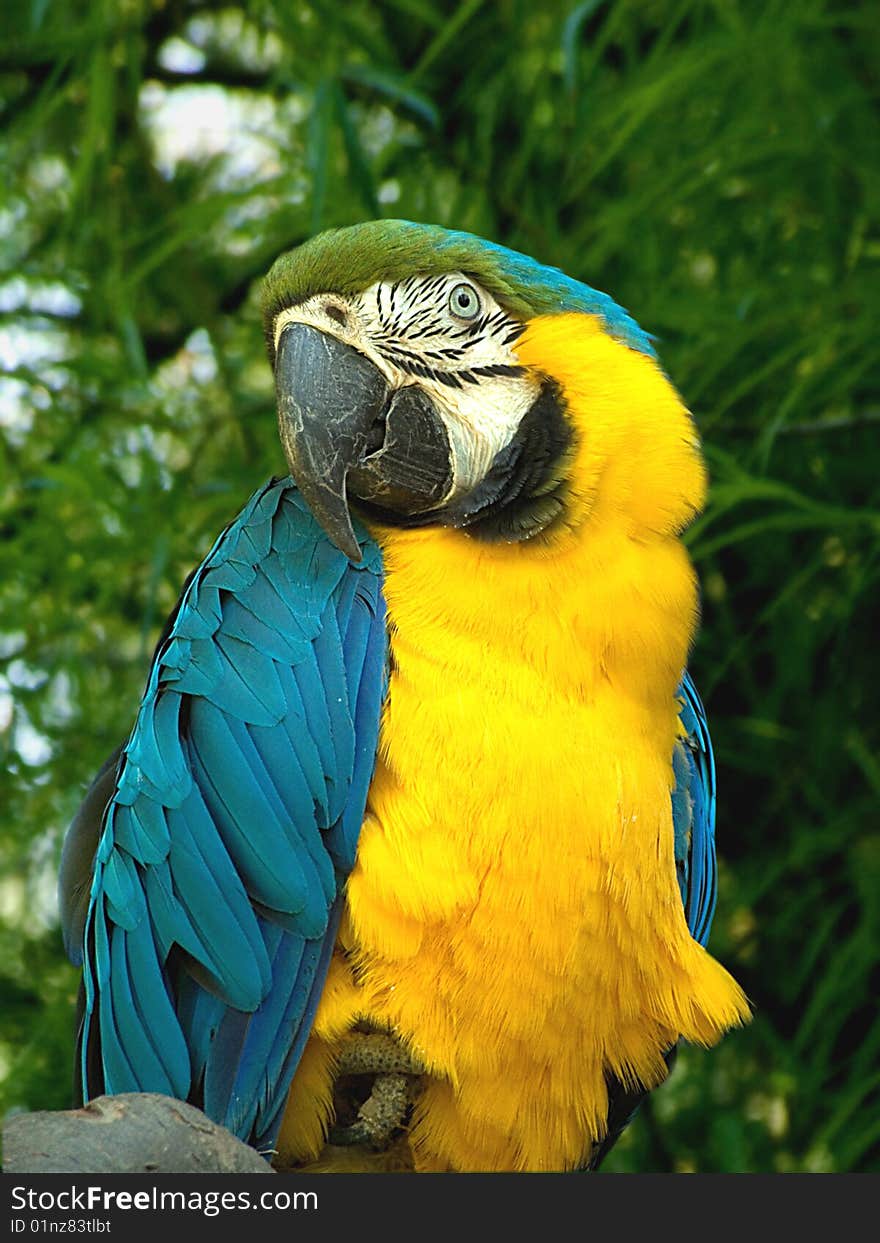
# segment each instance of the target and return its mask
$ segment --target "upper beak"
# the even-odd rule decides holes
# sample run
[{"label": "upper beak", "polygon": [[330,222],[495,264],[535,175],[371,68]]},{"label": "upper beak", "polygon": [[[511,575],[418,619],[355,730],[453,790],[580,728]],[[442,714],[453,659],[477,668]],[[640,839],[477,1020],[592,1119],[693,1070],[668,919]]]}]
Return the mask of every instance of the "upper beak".
[{"label": "upper beak", "polygon": [[346,490],[348,472],[362,464],[370,449],[369,432],[382,417],[389,398],[388,384],[376,366],[354,348],[308,324],[292,322],[282,330],[276,351],[275,378],[280,437],[290,471],[312,512],[333,543],[353,561],[361,561],[362,554],[352,526]]},{"label": "upper beak", "polygon": [[392,390],[377,366],[353,347],[310,325],[291,321],[281,332],[276,352],[275,375],[280,436],[290,470],[312,512],[333,543],[355,562],[362,558],[349,513],[349,492],[375,516],[386,521],[410,520],[437,511],[449,495],[453,484],[452,446],[442,415],[426,392],[412,383]]}]

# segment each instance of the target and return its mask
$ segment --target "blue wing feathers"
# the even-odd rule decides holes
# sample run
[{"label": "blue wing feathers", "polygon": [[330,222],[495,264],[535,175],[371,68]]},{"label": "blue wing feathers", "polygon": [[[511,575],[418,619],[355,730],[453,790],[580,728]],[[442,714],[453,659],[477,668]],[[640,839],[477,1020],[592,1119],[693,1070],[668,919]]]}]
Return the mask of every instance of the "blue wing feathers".
[{"label": "blue wing feathers", "polygon": [[355,589],[350,595],[346,617],[339,617],[346,676],[355,687],[360,685],[360,675],[366,655],[368,642],[376,610],[376,600]]},{"label": "blue wing feathers", "polygon": [[200,849],[190,832],[186,816],[179,815],[171,819],[173,834],[168,873],[176,913],[172,945],[175,941],[211,973],[228,1002],[243,1009],[253,1009],[271,983],[266,957],[254,914],[239,876],[225,851],[213,848]]},{"label": "blue wing feathers", "polygon": [[144,897],[136,875],[131,875],[135,865],[128,856],[119,851],[115,851],[108,860],[104,872],[104,893],[108,913],[115,924],[130,930],[135,928],[145,913]]},{"label": "blue wing feathers", "polygon": [[[291,1034],[305,1025],[306,1036],[311,1026],[311,1015],[306,1019],[307,982],[311,981],[320,953],[320,943],[282,934],[278,939],[273,958],[273,973],[275,978],[287,981],[286,986],[273,991],[252,1018],[243,1035],[242,1053],[230,1095],[230,1104],[239,1116],[231,1115],[232,1130],[252,1129],[258,1113],[263,1111],[267,1105],[275,1085],[282,1080],[283,1059],[273,1058],[273,1050],[277,1042],[285,1052],[291,1047]],[[280,1096],[285,1097],[289,1080]]]},{"label": "blue wing feathers", "polygon": [[[345,637],[344,650],[351,664],[349,684],[358,688],[354,716],[354,737],[356,741],[352,786],[357,789],[370,781],[375,762],[375,752],[368,742],[370,722],[379,718],[387,687],[387,674],[384,601],[378,581],[365,580],[358,584],[352,607],[351,621]],[[326,834],[327,846],[338,866],[347,872],[353,867],[361,820],[351,799],[342,812],[339,823]],[[378,666],[382,669],[381,679],[363,675]],[[360,615],[361,623],[354,621]]]},{"label": "blue wing feathers", "polygon": [[310,651],[306,658],[292,670],[297,685],[300,701],[305,709],[305,726],[309,736],[315,742],[325,785],[329,820],[335,819],[331,799],[331,776],[335,763],[331,718],[328,704],[324,696],[321,675],[316,663],[314,651]]},{"label": "blue wing feathers", "polygon": [[314,644],[316,663],[320,670],[331,727],[331,735],[335,756],[335,762],[331,771],[336,775],[333,779],[339,796],[345,798],[353,761],[354,743],[352,714],[349,696],[346,666],[343,659],[342,640],[334,609],[328,605],[321,619],[321,628]]},{"label": "blue wing feathers", "polygon": [[[199,743],[193,747],[193,768],[218,833],[236,864],[250,896],[265,907],[285,912],[297,912],[303,908],[306,882],[299,860],[295,855],[288,859],[289,839],[269,800],[234,741],[228,722],[220,713],[210,729],[211,721],[199,714]],[[279,866],[279,859],[285,859],[287,866],[282,870]]]},{"label": "blue wing feathers", "polygon": [[[328,916],[328,933],[303,970],[298,973],[296,984],[291,996],[289,1012],[303,1016],[292,1045],[283,1033],[290,1028],[287,1022],[279,1023],[266,1068],[266,1111],[261,1128],[256,1134],[255,1141],[258,1148],[271,1147],[281,1120],[288,1090],[308,1037],[335,942],[342,911],[342,898],[337,898]],[[268,1087],[276,1076],[279,1083],[284,1085],[284,1092],[276,1092],[273,1099]]]},{"label": "blue wing feathers", "polygon": [[[285,782],[289,780],[290,761],[279,755],[275,764],[267,764],[257,747],[254,735],[256,730],[265,738],[277,736],[278,731],[246,726],[236,721],[226,722],[252,777],[277,825],[286,845],[293,851],[295,860],[303,875],[303,906],[309,902],[312,892],[321,904],[321,932],[326,925],[326,908],[336,895],[336,883],[332,865],[326,853],[313,813],[307,817],[302,815],[308,808],[294,805],[294,815],[289,814],[284,799]],[[294,873],[287,879],[292,883]]]},{"label": "blue wing feathers", "polygon": [[[375,758],[385,678],[386,649],[379,550],[364,536],[364,561],[356,568],[326,540],[288,479],[259,490],[218,540],[188,584],[152,666],[137,721],[123,753],[97,851],[84,943],[85,1014],[81,1065],[88,1092],[159,1091],[202,1102],[208,1113],[245,1138],[271,1145],[317,1004],[338,927],[341,887],[350,868]],[[100,1044],[101,1083],[88,1079],[96,1033]]]},{"label": "blue wing feathers", "polygon": [[[210,978],[210,987],[230,1004],[238,1004],[245,1008],[253,1008],[266,985],[267,972],[259,946],[247,937],[247,930],[243,923],[231,922],[224,930],[223,942],[210,946],[197,923],[198,916],[191,913],[175,889],[171,868],[167,864],[149,869],[145,876],[145,887],[151,922],[163,960],[167,959],[176,947],[185,952],[199,967],[201,976]],[[247,963],[244,971],[241,965],[242,959]]]},{"label": "blue wing feathers", "polygon": [[[120,929],[114,929],[111,935],[110,954],[114,1017],[120,1050],[129,1050],[129,1062],[137,1065],[139,1073],[145,1074],[153,1081],[185,1085],[189,1057],[176,1061],[169,1045],[157,1037],[154,1027],[143,1019],[155,1008],[157,999],[150,985],[150,975],[156,975],[155,963],[145,963],[137,951],[142,935],[131,935]],[[162,1009],[171,1009],[166,995],[158,1000]]]},{"label": "blue wing feathers", "polygon": [[714,759],[705,711],[690,675],[686,673],[679,688],[680,718],[686,737],[676,746],[673,756],[674,788],[672,792],[673,821],[675,833],[675,856],[687,922],[692,936],[703,946],[708,942],[715,906],[717,884],[715,842],[715,776]]},{"label": "blue wing feathers", "polygon": [[295,614],[287,606],[282,610],[275,590],[262,574],[258,574],[251,590],[243,597],[231,597],[226,604],[224,630],[231,637],[246,641],[277,662],[291,664],[302,658],[306,638],[299,627]]},{"label": "blue wing feathers", "polygon": [[[286,1075],[284,1063],[292,1049],[291,1033],[301,1031],[303,1044],[314,1016],[308,1009],[308,991],[325,945],[331,949],[336,933],[320,944],[282,931],[275,924],[261,921],[276,985],[252,1015],[229,1009],[201,1013],[195,1026],[198,1033],[206,1026],[215,1028],[214,1038],[202,1057],[204,1104],[208,1113],[239,1134],[252,1134],[258,1114],[274,1104],[280,1115],[301,1050],[301,1046]],[[264,1119],[259,1146],[271,1142]]]},{"label": "blue wing feathers", "polygon": [[[364,580],[349,576],[340,585],[337,599],[336,618],[340,633],[344,636],[347,633],[355,595],[360,585]],[[344,645],[343,652],[346,659],[349,655],[349,649]]]},{"label": "blue wing feathers", "polygon": [[[137,1010],[143,1029],[149,1033],[168,1082],[177,1093],[186,1090],[189,1068],[189,1053],[181,1033],[175,1030],[173,1006],[168,986],[162,974],[154,940],[148,927],[144,925],[137,935],[126,937],[128,976],[133,983]],[[164,1023],[156,1019],[164,1015]]]},{"label": "blue wing feathers", "polygon": [[[320,818],[315,816],[315,802],[311,790],[311,784],[298,754],[291,744],[289,736],[285,729],[269,729],[251,726],[249,733],[255,749],[268,773],[274,774],[273,780],[276,791],[283,804],[285,814],[293,824],[297,825],[303,837],[316,854],[317,865],[323,870],[325,863],[328,876],[332,878],[332,867],[321,853]],[[279,774],[284,774],[285,780],[279,780]]]},{"label": "blue wing feathers", "polygon": [[116,806],[114,818],[114,840],[116,845],[124,850],[137,862],[143,864],[155,864],[161,862],[167,855],[169,844],[167,825],[161,809],[151,800],[138,800],[159,815],[152,815],[136,804],[126,806],[122,804]]},{"label": "blue wing feathers", "polygon": [[327,788],[320,754],[308,728],[305,706],[302,701],[300,689],[290,668],[280,667],[279,671],[287,698],[293,707],[281,723],[287,740],[306,778],[308,792],[318,806],[318,821],[321,827],[327,827],[329,823]]}]

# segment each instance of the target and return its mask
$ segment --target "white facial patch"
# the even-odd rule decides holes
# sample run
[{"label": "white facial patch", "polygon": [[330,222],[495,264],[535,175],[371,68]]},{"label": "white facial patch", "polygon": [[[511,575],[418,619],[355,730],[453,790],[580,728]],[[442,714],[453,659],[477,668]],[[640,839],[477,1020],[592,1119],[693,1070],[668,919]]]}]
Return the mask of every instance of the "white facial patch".
[{"label": "white facial patch", "polygon": [[539,393],[540,380],[520,365],[513,345],[524,329],[521,322],[509,316],[488,293],[472,279],[458,272],[434,276],[415,275],[399,282],[377,282],[358,295],[318,294],[279,313],[273,326],[276,348],[283,328],[291,323],[306,323],[345,342],[370,359],[394,389],[416,384],[429,393],[446,427],[452,448],[453,484],[438,507],[471,490],[486,475],[497,453],[509,443]]}]

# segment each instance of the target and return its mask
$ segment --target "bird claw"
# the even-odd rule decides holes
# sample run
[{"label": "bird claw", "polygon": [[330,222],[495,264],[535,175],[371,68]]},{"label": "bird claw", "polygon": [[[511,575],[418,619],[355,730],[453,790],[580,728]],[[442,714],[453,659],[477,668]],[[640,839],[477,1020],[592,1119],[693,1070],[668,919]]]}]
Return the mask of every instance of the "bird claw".
[{"label": "bird claw", "polygon": [[359,1110],[357,1121],[348,1126],[336,1126],[331,1129],[329,1137],[331,1143],[343,1146],[362,1145],[378,1151],[387,1147],[395,1131],[402,1125],[410,1100],[409,1086],[407,1076],[400,1074],[377,1074],[369,1097]]},{"label": "bird claw", "polygon": [[357,1111],[357,1120],[348,1125],[337,1125],[331,1128],[328,1138],[331,1144],[342,1146],[363,1146],[378,1152],[387,1148],[394,1134],[404,1123],[406,1112],[418,1093],[418,1078],[423,1072],[423,1066],[391,1036],[380,1033],[354,1033],[345,1040],[337,1059],[337,1069],[340,1076],[374,1075],[370,1094]]}]

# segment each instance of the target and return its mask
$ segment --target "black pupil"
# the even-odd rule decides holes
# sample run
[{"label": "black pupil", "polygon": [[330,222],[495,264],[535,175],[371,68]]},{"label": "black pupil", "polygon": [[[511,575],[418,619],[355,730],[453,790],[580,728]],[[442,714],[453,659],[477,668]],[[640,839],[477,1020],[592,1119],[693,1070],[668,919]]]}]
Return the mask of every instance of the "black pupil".
[{"label": "black pupil", "polygon": [[458,295],[458,305],[463,309],[467,309],[470,305],[470,293],[466,290],[461,290]]}]

